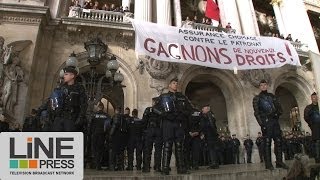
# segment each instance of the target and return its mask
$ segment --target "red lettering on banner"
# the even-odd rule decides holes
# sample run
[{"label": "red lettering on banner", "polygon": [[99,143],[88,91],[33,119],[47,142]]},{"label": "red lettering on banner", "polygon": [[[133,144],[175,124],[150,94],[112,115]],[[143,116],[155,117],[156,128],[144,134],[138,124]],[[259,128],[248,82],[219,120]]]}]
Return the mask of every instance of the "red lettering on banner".
[{"label": "red lettering on banner", "polygon": [[251,64],[251,63],[255,65],[257,64],[253,61],[255,60],[253,56],[249,55],[247,55],[245,56],[247,61],[250,66]]},{"label": "red lettering on banner", "polygon": [[170,56],[176,59],[181,59],[181,56],[177,55],[174,57],[172,54],[171,48],[173,47],[177,49],[180,48],[175,44],[170,44],[168,47],[169,54],[172,55]]},{"label": "red lettering on banner", "polygon": [[[259,55],[256,57],[256,60],[257,62],[262,65],[265,65],[266,62],[265,62],[265,57],[267,58],[267,56],[264,57],[263,56]],[[259,59],[260,59],[260,60]],[[261,60],[261,61],[260,61]]]},{"label": "red lettering on banner", "polygon": [[152,48],[148,49],[148,43],[149,41],[153,43],[155,43],[155,40],[151,39],[152,38],[147,38],[144,43],[144,47],[148,52],[153,53],[157,50],[154,48]]},{"label": "red lettering on banner", "polygon": [[223,51],[227,51],[227,49],[225,48],[221,48],[220,50],[219,48],[219,53],[222,54],[220,55],[224,57],[229,61],[225,62],[223,63],[225,64],[231,64],[232,63],[232,59],[230,57],[223,53]]},{"label": "red lettering on banner", "polygon": [[[236,54],[237,64],[240,66],[245,65],[246,62],[244,57],[238,54]],[[242,61],[241,63],[240,59],[241,57]]]},{"label": "red lettering on banner", "polygon": [[164,53],[168,58],[169,56],[167,52],[166,52],[161,42],[159,44],[159,49],[157,55],[158,56],[160,56],[161,53]]},{"label": "red lettering on banner", "polygon": [[212,60],[211,55],[212,55],[216,62],[220,64],[221,64],[220,57],[219,56],[216,48],[214,48],[214,54],[209,47],[206,47],[207,53],[208,51],[209,60],[212,64]]},{"label": "red lettering on banner", "polygon": [[[272,60],[274,65],[276,62],[274,58],[275,54],[268,54],[268,55]],[[268,60],[269,66],[271,64]]]},{"label": "red lettering on banner", "polygon": [[282,63],[286,62],[286,60],[283,56],[283,53],[279,52],[278,51],[277,55],[280,60],[281,64]]},{"label": "red lettering on banner", "polygon": [[[206,62],[207,60],[207,54],[205,50],[202,46],[198,45],[195,47],[196,56],[197,60],[201,62]],[[200,59],[199,54],[200,54],[198,50],[199,48],[203,50],[202,51],[204,55],[204,59],[202,60]]]},{"label": "red lettering on banner", "polygon": [[190,59],[195,61],[195,53],[194,49],[192,45],[189,47],[191,47],[191,51],[192,55],[191,57],[187,50],[182,44],[181,46],[181,52],[184,59],[185,60],[187,60],[187,57],[186,56],[187,54]]}]

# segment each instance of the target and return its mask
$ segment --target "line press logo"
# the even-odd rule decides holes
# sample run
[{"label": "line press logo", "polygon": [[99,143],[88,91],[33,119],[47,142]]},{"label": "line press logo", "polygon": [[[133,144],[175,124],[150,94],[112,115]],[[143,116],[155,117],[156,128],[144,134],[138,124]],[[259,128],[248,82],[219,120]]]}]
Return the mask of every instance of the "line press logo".
[{"label": "line press logo", "polygon": [[83,175],[83,133],[54,133],[56,132],[48,133],[19,133],[1,133],[0,138],[3,143],[5,152],[0,155],[0,169],[6,170],[0,172],[0,178],[6,179],[16,179],[14,180],[23,179],[25,180],[30,179],[41,179],[46,178],[46,180],[55,179],[63,177],[73,180],[74,179],[82,179]]}]

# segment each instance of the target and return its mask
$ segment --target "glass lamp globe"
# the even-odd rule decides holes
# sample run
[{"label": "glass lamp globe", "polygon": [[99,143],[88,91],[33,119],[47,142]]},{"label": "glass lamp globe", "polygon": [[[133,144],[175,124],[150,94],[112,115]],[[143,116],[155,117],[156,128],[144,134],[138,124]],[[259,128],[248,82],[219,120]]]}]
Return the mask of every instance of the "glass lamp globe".
[{"label": "glass lamp globe", "polygon": [[66,62],[66,66],[70,66],[77,67],[78,65],[78,61],[75,54],[73,52],[69,57],[67,61]]},{"label": "glass lamp globe", "polygon": [[112,56],[111,58],[107,64],[107,69],[111,71],[112,72],[116,72],[118,70],[119,66],[119,64],[115,57],[113,58]]},{"label": "glass lamp globe", "polygon": [[64,70],[62,68],[59,73],[59,77],[62,78],[64,77]]},{"label": "glass lamp globe", "polygon": [[107,77],[105,78],[111,78],[112,76],[112,72],[111,71],[107,69],[106,72],[105,76]]},{"label": "glass lamp globe", "polygon": [[120,83],[124,80],[124,77],[120,72],[116,72],[114,76],[114,81]]}]

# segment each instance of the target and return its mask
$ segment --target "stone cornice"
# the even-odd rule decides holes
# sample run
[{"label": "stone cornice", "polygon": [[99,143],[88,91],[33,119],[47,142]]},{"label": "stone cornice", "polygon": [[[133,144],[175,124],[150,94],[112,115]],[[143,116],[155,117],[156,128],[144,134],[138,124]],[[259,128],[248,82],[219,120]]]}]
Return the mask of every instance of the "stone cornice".
[{"label": "stone cornice", "polygon": [[17,23],[22,24],[35,24],[37,25],[42,23],[46,24],[49,22],[50,18],[49,8],[46,6],[35,6],[16,4],[12,4],[0,3],[0,18],[1,22]]},{"label": "stone cornice", "polygon": [[132,24],[130,23],[112,22],[104,22],[96,20],[89,19],[89,20],[77,18],[72,18],[64,17],[66,18],[62,18],[62,24],[73,25],[85,26],[102,27],[117,29],[129,30],[133,30]]},{"label": "stone cornice", "polygon": [[0,13],[1,11],[8,12],[19,12],[24,13],[41,14],[45,14],[45,15],[49,13],[49,7],[45,6],[34,6],[18,4],[14,4],[0,3]]}]

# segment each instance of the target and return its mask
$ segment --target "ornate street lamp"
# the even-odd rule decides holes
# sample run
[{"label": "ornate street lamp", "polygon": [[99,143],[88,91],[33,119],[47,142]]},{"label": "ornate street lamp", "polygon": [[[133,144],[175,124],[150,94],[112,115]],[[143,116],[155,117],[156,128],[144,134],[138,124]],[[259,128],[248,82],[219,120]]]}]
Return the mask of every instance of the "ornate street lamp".
[{"label": "ornate street lamp", "polygon": [[102,42],[99,38],[96,38],[84,43],[85,48],[89,55],[88,62],[89,62],[91,66],[95,66],[100,64],[101,60],[101,58],[105,55],[106,49],[107,51],[108,46]]}]

